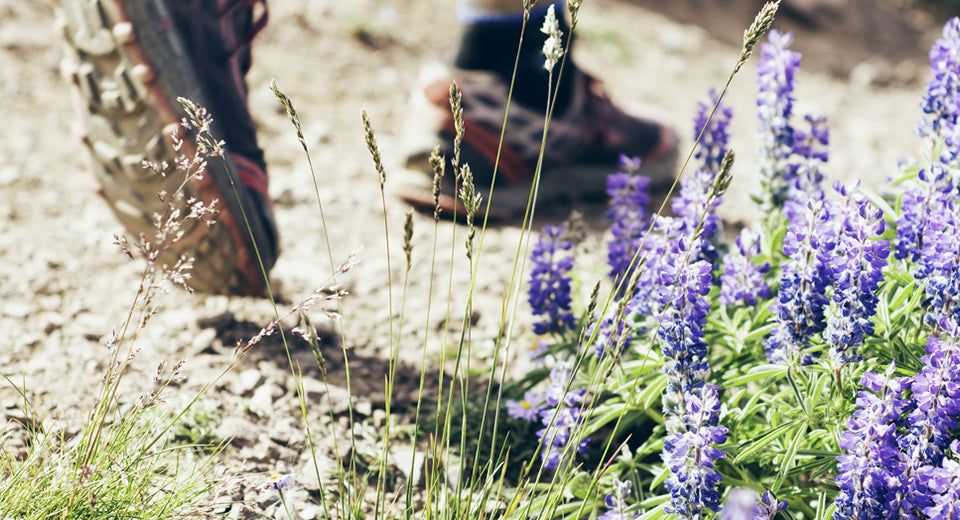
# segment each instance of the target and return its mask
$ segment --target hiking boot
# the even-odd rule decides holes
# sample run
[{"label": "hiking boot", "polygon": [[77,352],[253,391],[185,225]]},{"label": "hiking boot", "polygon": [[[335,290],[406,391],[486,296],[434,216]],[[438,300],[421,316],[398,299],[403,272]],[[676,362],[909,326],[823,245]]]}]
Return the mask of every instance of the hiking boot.
[{"label": "hiking boot", "polygon": [[[508,84],[498,75],[483,71],[450,70],[440,65],[423,67],[409,104],[402,146],[407,169],[398,196],[413,206],[426,210],[433,209],[432,173],[427,159],[436,144],[449,162],[453,157],[454,122],[449,103],[449,88],[454,76],[461,91],[465,132],[460,162],[469,164],[477,187],[490,202],[490,214],[497,219],[511,219],[526,208],[542,142],[545,108],[532,109],[516,102],[511,103],[502,146],[497,160],[501,129],[508,96]],[[596,80],[587,74],[575,69],[573,75],[562,80],[574,82],[571,100],[564,111],[553,115],[544,147],[541,181],[538,190],[539,202],[549,202],[563,197],[600,198],[605,196],[607,175],[617,170],[620,154],[643,158],[639,174],[649,177],[651,191],[662,190],[673,183],[677,158],[677,136],[661,116],[640,116],[625,112],[612,103]],[[454,176],[449,170],[445,175],[441,206],[448,214],[455,209],[462,215],[463,207],[454,197]],[[488,193],[496,164],[494,193]]]},{"label": "hiking boot", "polygon": [[[225,141],[225,158],[209,158],[204,179],[188,184],[186,196],[196,198],[209,205],[216,199],[216,222],[211,227],[189,219],[183,237],[161,261],[172,265],[181,254],[196,258],[188,285],[201,292],[261,295],[265,286],[264,274],[274,265],[277,254],[277,234],[267,190],[267,179],[262,150],[257,145],[254,125],[247,106],[247,90],[244,77],[250,66],[249,43],[266,22],[266,7],[258,8],[256,0],[60,0],[58,24],[68,48],[63,71],[77,88],[86,134],[84,139],[96,163],[101,192],[127,231],[136,236],[154,237],[153,216],[165,210],[157,194],[174,190],[177,179],[163,177],[141,167],[142,161],[174,163],[175,155],[169,136],[186,114],[176,99],[181,96],[207,108],[214,120],[210,130],[216,139]],[[194,154],[192,136],[186,136],[181,154]]]}]

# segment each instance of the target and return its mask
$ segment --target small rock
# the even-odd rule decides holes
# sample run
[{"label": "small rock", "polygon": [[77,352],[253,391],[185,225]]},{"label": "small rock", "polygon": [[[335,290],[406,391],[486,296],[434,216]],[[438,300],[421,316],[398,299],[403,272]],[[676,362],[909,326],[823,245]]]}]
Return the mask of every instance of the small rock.
[{"label": "small rock", "polygon": [[326,385],[321,381],[311,377],[304,377],[301,382],[303,392],[306,400],[309,401],[319,401],[326,393]]},{"label": "small rock", "polygon": [[99,341],[111,332],[112,328],[107,319],[101,316],[86,312],[82,312],[73,318],[70,324],[70,328],[76,333],[89,341]]},{"label": "small rock", "polygon": [[245,447],[240,450],[240,458],[248,462],[265,463],[272,463],[276,460],[275,456],[277,452],[275,448],[266,436],[260,435],[253,446]]},{"label": "small rock", "polygon": [[256,425],[246,419],[228,416],[223,418],[215,430],[215,434],[218,438],[225,439],[232,439],[232,445],[239,447],[251,446],[257,441]]},{"label": "small rock", "polygon": [[280,444],[288,446],[295,443],[299,436],[299,424],[297,420],[292,417],[285,417],[274,422],[269,434],[270,439]]},{"label": "small rock", "polygon": [[13,318],[22,319],[28,317],[36,311],[35,305],[25,301],[7,301],[0,309],[0,314]]},{"label": "small rock", "polygon": [[335,417],[346,413],[349,409],[351,398],[349,391],[341,387],[330,385],[327,388],[328,391],[327,398],[330,411]]},{"label": "small rock", "polygon": [[232,387],[233,392],[237,395],[246,395],[256,389],[264,379],[259,369],[255,368],[251,368],[243,371],[236,378]]},{"label": "small rock", "polygon": [[364,400],[356,403],[354,410],[358,415],[365,417],[370,417],[373,413],[373,408],[372,403],[368,400]]},{"label": "small rock", "polygon": [[301,519],[306,520],[312,520],[325,518],[325,513],[323,507],[319,505],[311,503],[303,503],[298,506],[298,511]]},{"label": "small rock", "polygon": [[266,415],[273,410],[273,405],[276,399],[283,395],[283,390],[275,384],[266,384],[257,388],[254,392],[248,403],[250,409],[262,415]]},{"label": "small rock", "polygon": [[217,337],[217,331],[212,328],[204,328],[194,336],[191,342],[191,353],[195,355],[213,350],[214,348],[214,343]]},{"label": "small rock", "polygon": [[382,428],[386,422],[386,414],[385,410],[381,409],[377,409],[373,411],[372,418],[374,426],[378,428]]},{"label": "small rock", "polygon": [[411,445],[400,444],[391,447],[391,458],[395,467],[397,467],[403,474],[407,482],[412,482],[415,487],[425,485],[424,472],[424,466],[426,459],[426,455],[423,451],[417,450]]},{"label": "small rock", "polygon": [[49,334],[59,329],[68,322],[67,317],[60,313],[56,312],[46,312],[42,318],[44,334]]},{"label": "small rock", "polygon": [[20,178],[20,173],[18,168],[14,166],[8,164],[0,168],[0,187],[7,186],[11,184]]}]

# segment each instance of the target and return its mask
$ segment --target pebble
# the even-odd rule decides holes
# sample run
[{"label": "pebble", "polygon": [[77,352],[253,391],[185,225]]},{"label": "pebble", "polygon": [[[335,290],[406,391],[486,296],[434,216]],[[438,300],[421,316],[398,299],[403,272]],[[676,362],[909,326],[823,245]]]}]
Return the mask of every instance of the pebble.
[{"label": "pebble", "polygon": [[[326,386],[322,381],[309,377],[304,377],[301,382],[302,388],[305,398],[309,402],[320,401],[326,393]],[[291,387],[295,385],[287,385]]]},{"label": "pebble", "polygon": [[297,417],[291,416],[279,418],[271,422],[272,426],[269,433],[270,439],[282,445],[288,446],[296,444],[305,439],[301,431],[301,423]]},{"label": "pebble", "polygon": [[233,392],[237,395],[246,395],[258,387],[264,380],[264,379],[259,369],[255,368],[249,368],[238,374],[233,383],[232,388]]},{"label": "pebble", "polygon": [[367,400],[363,400],[356,403],[354,410],[357,415],[364,417],[370,417],[373,413],[373,406],[371,402]]},{"label": "pebble", "polygon": [[375,409],[372,414],[372,418],[374,426],[378,428],[382,428],[386,422],[386,411],[382,409]]},{"label": "pebble", "polygon": [[408,482],[413,482],[414,487],[425,485],[424,476],[424,466],[426,459],[426,454],[422,451],[416,449],[411,445],[395,443],[390,449],[393,465],[401,471]]},{"label": "pebble", "polygon": [[301,519],[306,520],[312,520],[325,518],[325,513],[323,507],[319,505],[307,502],[300,504],[297,508]]},{"label": "pebble", "polygon": [[249,420],[240,417],[230,416],[226,416],[220,422],[215,429],[215,434],[218,438],[225,439],[232,439],[232,445],[239,447],[246,447],[253,446],[257,439],[257,426]]},{"label": "pebble", "polygon": [[197,355],[214,349],[215,345],[214,344],[217,338],[217,331],[213,328],[204,328],[197,333],[193,338],[191,342],[191,355]]},{"label": "pebble", "polygon": [[47,312],[42,315],[41,320],[43,324],[42,328],[45,334],[50,334],[64,326],[68,322],[68,318],[62,314],[57,312]]},{"label": "pebble", "polygon": [[0,313],[8,317],[20,319],[26,318],[36,311],[36,306],[26,301],[7,301],[0,309]]},{"label": "pebble", "polygon": [[257,388],[248,402],[248,405],[251,410],[263,416],[269,416],[273,410],[276,399],[283,395],[283,391],[279,386],[272,384],[265,384]]},{"label": "pebble", "polygon": [[351,398],[350,394],[346,389],[332,385],[328,385],[328,401],[326,404],[330,407],[330,411],[335,417],[346,413],[349,409]]}]

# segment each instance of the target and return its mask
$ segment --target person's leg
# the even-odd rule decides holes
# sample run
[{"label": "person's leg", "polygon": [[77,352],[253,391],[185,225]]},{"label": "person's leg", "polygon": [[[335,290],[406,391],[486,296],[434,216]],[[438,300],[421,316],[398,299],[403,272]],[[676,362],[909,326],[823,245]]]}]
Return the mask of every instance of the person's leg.
[{"label": "person's leg", "polygon": [[247,106],[244,76],[250,66],[249,42],[265,22],[265,7],[253,2],[228,0],[61,0],[59,22],[67,48],[67,74],[82,99],[80,106],[86,129],[85,140],[97,165],[95,169],[103,195],[127,230],[134,235],[154,236],[153,217],[164,209],[157,193],[170,189],[171,181],[142,168],[141,161],[176,163],[169,136],[184,113],[176,98],[182,96],[207,108],[214,120],[211,132],[226,143],[226,159],[209,158],[205,178],[186,187],[189,195],[219,209],[213,227],[192,222],[164,261],[172,264],[180,254],[196,259],[189,283],[196,290],[219,293],[261,294],[265,283],[260,264],[268,271],[276,261],[277,237],[267,193],[265,166]]},{"label": "person's leg", "polygon": [[[518,0],[463,0],[458,9],[458,17],[462,26],[460,39],[453,64],[457,69],[490,71],[503,78],[510,78],[516,63],[516,76],[513,100],[530,107],[545,107],[550,76],[544,66],[543,46],[546,36],[540,29],[550,6],[554,7],[565,44],[571,32],[565,13],[566,9],[564,1],[540,2],[531,10],[518,60],[518,45],[523,25],[523,12]],[[554,76],[553,87],[556,91],[556,114],[561,115],[568,105],[572,94],[574,81],[558,82]],[[563,74],[573,75],[574,61],[568,61]]]},{"label": "person's leg", "polygon": [[[554,96],[555,105],[543,154],[543,175],[550,180],[540,183],[541,202],[567,195],[590,197],[604,196],[606,174],[616,170],[620,153],[643,158],[644,166],[639,173],[650,176],[654,187],[671,182],[676,156],[676,134],[658,117],[627,112],[610,102],[597,81],[579,69],[571,58],[553,71],[553,89],[541,49],[547,36],[540,30],[549,9],[554,10],[566,43],[570,32],[565,1],[537,2],[524,26],[522,0],[459,0],[458,13],[462,28],[451,69],[436,65],[425,67],[411,99],[404,131],[406,164],[410,170],[430,173],[426,158],[436,143],[449,158],[452,154],[453,126],[446,94],[451,81],[456,81],[462,92],[466,131],[461,158],[470,165],[479,188],[488,188],[496,169],[496,188],[492,194],[492,213],[505,217],[524,208],[541,150],[548,92]],[[434,201],[424,175],[412,175],[399,197],[426,210]],[[511,101],[502,147],[499,136],[509,97]],[[457,205],[451,196],[444,199],[449,211]],[[447,194],[456,193],[448,179]],[[517,52],[522,30],[523,44]],[[513,79],[513,92],[508,90]]]}]

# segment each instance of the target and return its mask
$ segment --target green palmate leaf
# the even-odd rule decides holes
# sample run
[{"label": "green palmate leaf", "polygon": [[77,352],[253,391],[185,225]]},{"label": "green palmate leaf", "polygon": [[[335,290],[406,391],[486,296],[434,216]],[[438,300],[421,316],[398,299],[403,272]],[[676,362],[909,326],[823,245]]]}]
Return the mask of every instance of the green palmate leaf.
[{"label": "green palmate leaf", "polygon": [[587,436],[591,435],[608,424],[617,420],[617,418],[625,415],[630,408],[626,404],[618,400],[617,401],[604,403],[587,412],[587,421],[583,428],[583,435]]},{"label": "green palmate leaf", "polygon": [[735,387],[756,381],[771,378],[777,378],[782,376],[787,372],[788,368],[784,365],[770,364],[766,364],[753,367],[747,373],[724,381],[723,386],[727,388]]},{"label": "green palmate leaf", "polygon": [[636,458],[639,459],[647,455],[663,452],[663,446],[664,436],[660,435],[652,434],[640,447],[636,449]]},{"label": "green palmate leaf", "polygon": [[[791,468],[788,472],[788,477],[794,477],[798,475],[806,475],[812,478],[817,478],[825,474],[836,470],[836,455],[823,456],[800,463]],[[798,450],[798,455],[801,455],[804,450]]]},{"label": "green palmate leaf", "polygon": [[790,443],[787,447],[787,449],[783,456],[777,482],[775,487],[779,487],[786,478],[788,474],[789,469],[794,465],[797,452],[801,444],[804,440],[804,435],[807,433],[808,427],[806,423],[801,423],[797,428]]},{"label": "green palmate leaf", "polygon": [[806,401],[803,397],[803,393],[796,380],[794,373],[789,369],[786,373],[786,377],[791,389],[792,389],[796,401],[801,407],[804,414],[809,417],[810,413],[806,406]]},{"label": "green palmate leaf", "polygon": [[886,273],[887,281],[884,285],[879,302],[877,315],[878,319],[877,335],[886,335],[891,332],[898,333],[898,325],[902,325],[901,321],[910,316],[914,316],[924,298],[924,293],[917,283],[911,276],[898,273]]},{"label": "green palmate leaf", "polygon": [[[768,402],[775,402],[784,398],[785,391],[777,395],[769,396],[767,393],[768,388],[772,386],[773,381],[768,381],[765,385],[758,390],[744,406],[742,412],[737,424],[737,429],[747,422],[763,409],[768,409]],[[770,401],[762,401],[763,397],[768,397]]]},{"label": "green palmate leaf", "polygon": [[[773,323],[757,328],[753,330],[742,338],[745,343],[757,341],[764,338],[768,336],[775,327]],[[769,312],[768,310],[763,312]]]},{"label": "green palmate leaf", "polygon": [[811,377],[810,383],[808,387],[805,409],[813,411],[826,404],[830,400],[823,397],[824,392],[831,378],[823,374],[818,374]]},{"label": "green palmate leaf", "polygon": [[651,408],[661,396],[667,385],[667,378],[665,374],[660,374],[647,385],[643,392],[640,393],[637,397],[637,402],[645,408]]},{"label": "green palmate leaf", "polygon": [[746,442],[739,446],[736,455],[731,462],[736,464],[752,458],[758,453],[774,442],[783,437],[786,432],[797,426],[802,420],[792,420],[773,428],[766,430],[760,437],[755,440]]}]

